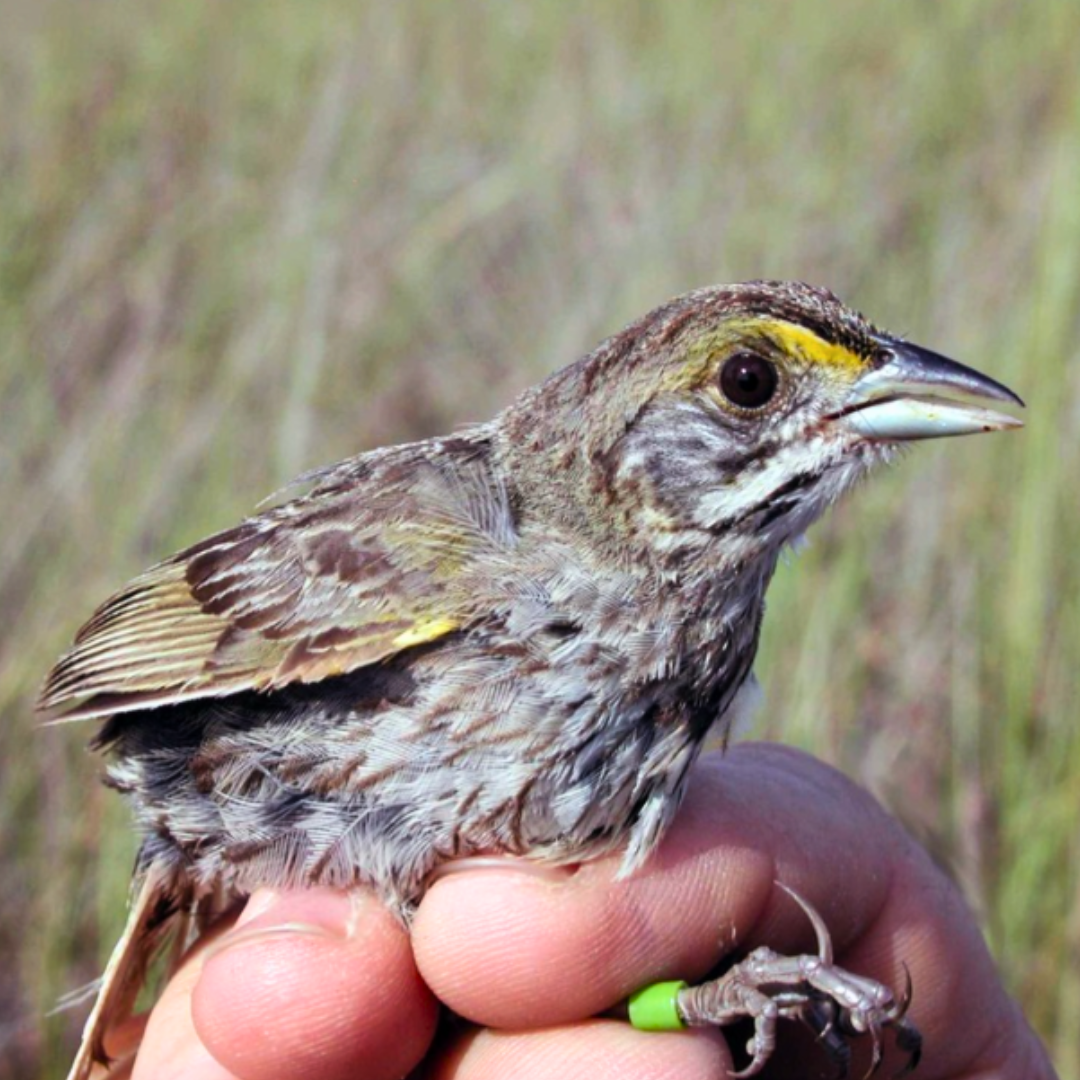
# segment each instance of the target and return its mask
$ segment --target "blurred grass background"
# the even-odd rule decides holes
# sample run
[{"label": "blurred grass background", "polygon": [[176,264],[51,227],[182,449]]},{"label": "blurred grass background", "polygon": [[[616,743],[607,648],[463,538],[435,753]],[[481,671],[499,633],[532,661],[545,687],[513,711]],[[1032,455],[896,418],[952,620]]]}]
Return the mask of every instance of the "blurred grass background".
[{"label": "blurred grass background", "polygon": [[710,281],[793,276],[828,284],[883,325],[978,366],[1018,389],[1029,403],[1025,433],[926,447],[831,516],[775,582],[759,672],[766,687],[765,734],[793,740],[842,765],[877,791],[953,870],[980,915],[1008,984],[1050,1046],[1063,1078],[1080,1078],[1080,207],[1080,6],[1070,0],[926,3],[732,4],[596,0],[588,6],[469,2],[203,4],[6,0],[0,11],[0,1003],[0,1078],[60,1076],[82,1019],[47,1013],[59,994],[96,977],[121,924],[133,845],[122,805],[97,785],[85,727],[36,729],[30,701],[44,672],[97,601],[152,561],[235,520],[298,471],[392,440],[421,437],[490,415],[517,391],[670,295]]}]

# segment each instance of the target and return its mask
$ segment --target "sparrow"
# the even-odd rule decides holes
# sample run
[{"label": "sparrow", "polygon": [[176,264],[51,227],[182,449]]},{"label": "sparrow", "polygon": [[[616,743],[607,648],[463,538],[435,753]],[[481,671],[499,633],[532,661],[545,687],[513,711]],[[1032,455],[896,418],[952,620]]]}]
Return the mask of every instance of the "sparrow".
[{"label": "sparrow", "polygon": [[[407,924],[433,873],[452,859],[495,854],[566,865],[620,852],[622,876],[634,873],[653,853],[678,810],[691,766],[709,735],[724,743],[750,689],[767,588],[780,556],[835,500],[910,441],[1019,427],[1016,417],[977,405],[972,398],[1023,405],[1016,394],[984,375],[874,327],[826,290],[797,282],[759,282],[703,288],[665,303],[523,395],[493,420],[441,437],[366,452],[302,478],[308,489],[151,567],[99,607],[45,680],[39,708],[102,722],[92,745],[107,755],[105,782],[128,798],[141,835],[128,924],[108,966],[71,1077],[83,1080],[104,1056],[103,1033],[130,1014],[150,961],[168,940],[179,951],[212,916],[259,886],[370,888]],[[683,1022],[755,1021],[748,1075],[767,1060],[775,1023],[730,988],[751,984],[815,1027],[838,1055],[848,1032],[873,1031],[892,1024],[915,1057],[917,1038],[890,990],[833,967],[823,928],[816,923],[824,978],[773,954],[760,973],[746,962],[706,988],[677,988],[673,1007]]]}]

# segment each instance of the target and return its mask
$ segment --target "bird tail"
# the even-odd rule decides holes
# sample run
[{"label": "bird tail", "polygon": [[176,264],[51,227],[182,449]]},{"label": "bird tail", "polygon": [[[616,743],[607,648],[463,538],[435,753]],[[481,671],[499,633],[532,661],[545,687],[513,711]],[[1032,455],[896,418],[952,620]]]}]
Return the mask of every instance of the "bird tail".
[{"label": "bird tail", "polygon": [[102,1080],[110,1074],[110,1059],[105,1048],[105,1034],[133,1015],[136,1000],[146,981],[149,967],[164,943],[171,938],[174,947],[169,967],[175,967],[186,944],[190,917],[190,905],[179,898],[174,877],[152,865],[133,886],[131,903],[125,928],[111,955],[98,989],[94,1005],[84,1028],[79,1048],[66,1080]]}]

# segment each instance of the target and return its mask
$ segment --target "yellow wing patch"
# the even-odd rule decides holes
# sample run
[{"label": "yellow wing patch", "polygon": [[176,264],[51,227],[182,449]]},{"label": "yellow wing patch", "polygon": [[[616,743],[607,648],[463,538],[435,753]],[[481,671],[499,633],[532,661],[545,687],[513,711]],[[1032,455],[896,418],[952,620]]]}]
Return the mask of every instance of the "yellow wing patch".
[{"label": "yellow wing patch", "polygon": [[458,620],[447,618],[437,618],[417,621],[413,626],[399,634],[392,640],[391,644],[394,649],[404,649],[428,643],[442,637],[456,629],[461,625]]}]

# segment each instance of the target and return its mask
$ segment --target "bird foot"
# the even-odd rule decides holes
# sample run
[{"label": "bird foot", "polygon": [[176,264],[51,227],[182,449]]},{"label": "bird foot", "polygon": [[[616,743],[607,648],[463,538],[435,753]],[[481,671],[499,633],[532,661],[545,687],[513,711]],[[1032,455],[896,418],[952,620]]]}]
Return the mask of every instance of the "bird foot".
[{"label": "bird foot", "polygon": [[810,1027],[836,1065],[838,1076],[848,1076],[851,1054],[848,1037],[869,1034],[873,1040],[873,1054],[867,1077],[876,1072],[882,1061],[882,1038],[885,1028],[893,1028],[898,1048],[909,1055],[903,1074],[914,1070],[920,1058],[922,1039],[916,1028],[904,1018],[911,1001],[910,979],[899,999],[885,985],[851,973],[835,965],[830,937],[821,916],[797,894],[781,885],[804,910],[815,930],[819,949],[816,955],[785,956],[761,946],[719,978],[699,985],[679,988],[674,1001],[681,1021],[688,1026],[723,1026],[749,1018],[755,1029],[746,1047],[752,1061],[736,1077],[751,1077],[760,1072],[775,1049],[777,1020],[799,1019]]}]

